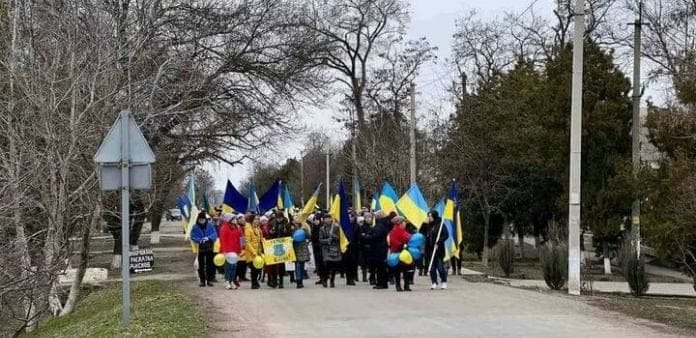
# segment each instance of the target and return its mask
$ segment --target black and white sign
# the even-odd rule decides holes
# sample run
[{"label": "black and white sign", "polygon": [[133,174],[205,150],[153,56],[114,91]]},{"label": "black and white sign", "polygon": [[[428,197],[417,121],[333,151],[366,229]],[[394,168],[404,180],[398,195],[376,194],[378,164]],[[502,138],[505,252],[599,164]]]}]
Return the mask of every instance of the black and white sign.
[{"label": "black and white sign", "polygon": [[129,267],[130,271],[136,273],[152,271],[154,264],[154,256],[152,248],[144,248],[139,250],[130,252],[130,262]]}]

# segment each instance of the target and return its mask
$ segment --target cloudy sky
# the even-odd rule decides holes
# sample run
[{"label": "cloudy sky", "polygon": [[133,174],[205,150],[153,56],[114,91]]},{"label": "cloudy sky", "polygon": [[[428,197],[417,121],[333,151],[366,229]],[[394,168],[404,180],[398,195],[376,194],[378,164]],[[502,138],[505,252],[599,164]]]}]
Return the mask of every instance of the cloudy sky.
[{"label": "cloudy sky", "polygon": [[[533,11],[534,14],[551,18],[555,0],[410,0],[411,19],[408,32],[408,39],[426,37],[432,45],[438,47],[436,64],[429,64],[422,69],[416,81],[417,91],[417,114],[422,117],[430,110],[444,110],[451,109],[450,98],[447,93],[447,88],[452,82],[453,71],[449,69],[447,61],[451,55],[451,38],[454,32],[456,20],[474,9],[481,19],[501,17],[507,12]],[[322,129],[329,132],[335,140],[346,138],[345,132],[332,118],[332,112],[337,110],[334,103],[329,102],[321,109],[311,108],[303,114],[303,123],[308,130]],[[222,190],[228,177],[237,187],[246,178],[254,165],[248,161],[243,165],[232,167],[225,164],[210,164],[206,166],[216,180],[216,187]],[[286,158],[298,156],[302,150],[301,137],[282,147],[283,154],[279,158],[282,162]]]}]

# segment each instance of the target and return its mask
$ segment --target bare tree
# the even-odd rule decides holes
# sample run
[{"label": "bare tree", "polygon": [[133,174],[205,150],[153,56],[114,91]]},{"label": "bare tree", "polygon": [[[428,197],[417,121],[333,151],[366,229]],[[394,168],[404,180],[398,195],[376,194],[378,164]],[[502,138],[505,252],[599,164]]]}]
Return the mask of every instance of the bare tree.
[{"label": "bare tree", "polygon": [[309,17],[305,17],[306,25],[320,36],[323,45],[324,51],[321,57],[325,65],[337,73],[335,80],[345,85],[349,90],[351,100],[354,106],[358,125],[361,129],[365,125],[366,115],[364,97],[366,88],[370,82],[371,69],[375,56],[404,34],[404,25],[407,18],[406,4],[401,0],[318,0],[309,2],[310,12]]}]

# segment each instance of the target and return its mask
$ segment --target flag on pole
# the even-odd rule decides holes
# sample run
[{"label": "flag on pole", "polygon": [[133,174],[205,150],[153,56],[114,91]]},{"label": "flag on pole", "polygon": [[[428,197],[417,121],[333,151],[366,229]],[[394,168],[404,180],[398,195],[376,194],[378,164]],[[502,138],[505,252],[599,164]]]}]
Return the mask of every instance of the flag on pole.
[{"label": "flag on pole", "polygon": [[259,212],[263,213],[274,208],[283,209],[283,202],[281,192],[281,181],[278,179],[276,179],[268,191],[259,198],[258,205]]},{"label": "flag on pole", "polygon": [[449,191],[446,198],[440,201],[434,209],[441,215],[444,225],[448,231],[448,237],[445,241],[445,260],[448,260],[452,257],[459,257],[459,247],[456,243],[456,239],[457,233],[455,227],[455,217],[454,213],[455,209],[455,204],[457,193],[454,180],[451,184]]},{"label": "flag on pole", "polygon": [[[186,197],[188,198],[189,202],[190,205],[195,205],[196,203],[195,182],[195,176],[192,172],[189,176],[189,180],[187,184],[186,193]],[[191,210],[190,206],[189,210]]]},{"label": "flag on pole", "polygon": [[203,210],[205,210],[208,214],[208,215],[212,217],[215,216],[215,210],[214,208],[209,202],[207,195],[204,194],[203,199]]},{"label": "flag on pole", "polygon": [[259,213],[260,212],[259,207],[259,200],[256,193],[255,188],[254,182],[250,182],[249,195],[247,200],[247,204],[246,211],[249,212]]},{"label": "flag on pole", "polygon": [[222,208],[223,213],[230,213],[234,211],[238,212],[242,212],[246,210],[248,198],[243,195],[236,189],[232,183],[228,179],[223,199],[223,203]]},{"label": "flag on pole", "polygon": [[416,227],[419,228],[426,221],[429,208],[417,184],[413,184],[410,188],[397,202],[396,206],[400,213],[401,214]]},{"label": "flag on pole", "polygon": [[288,184],[287,183],[283,185],[282,197],[283,203],[283,208],[286,209],[290,209],[294,207],[294,201],[292,197],[292,195],[289,190]]},{"label": "flag on pole", "polygon": [[396,201],[399,199],[397,193],[389,183],[385,182],[383,188],[381,192],[378,200],[379,208],[387,214],[393,211],[396,212],[397,210],[396,205]]},{"label": "flag on pole", "polygon": [[304,222],[311,213],[313,213],[318,201],[319,195],[321,190],[322,184],[319,184],[310,198],[306,203],[299,216],[302,222]]},{"label": "flag on pole", "polygon": [[335,196],[332,202],[331,208],[329,213],[333,218],[335,222],[339,223],[339,239],[341,252],[345,253],[348,245],[353,238],[353,233],[348,214],[348,205],[345,190],[342,181],[338,188],[338,192]]},{"label": "flag on pole", "polygon": [[357,179],[353,181],[353,209],[357,212],[359,212],[362,208],[362,198],[360,185],[358,180]]}]

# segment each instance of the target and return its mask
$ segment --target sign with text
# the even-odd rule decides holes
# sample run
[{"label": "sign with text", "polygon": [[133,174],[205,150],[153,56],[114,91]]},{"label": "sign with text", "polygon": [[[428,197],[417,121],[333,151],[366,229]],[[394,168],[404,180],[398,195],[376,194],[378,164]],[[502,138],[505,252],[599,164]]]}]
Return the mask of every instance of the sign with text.
[{"label": "sign with text", "polygon": [[144,248],[139,250],[130,252],[129,268],[131,272],[135,272],[136,273],[152,271],[154,264],[154,256],[152,248]]},{"label": "sign with text", "polygon": [[292,262],[296,260],[293,245],[293,241],[291,237],[284,237],[282,238],[273,239],[267,240],[263,240],[264,258],[266,265],[270,265],[287,262]]}]

